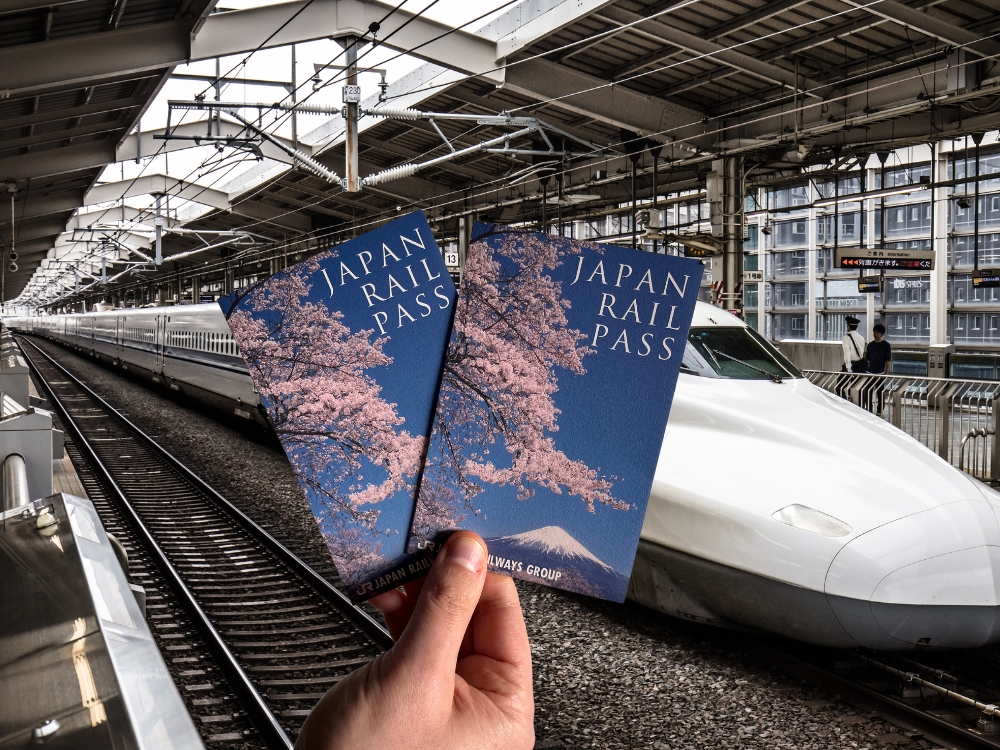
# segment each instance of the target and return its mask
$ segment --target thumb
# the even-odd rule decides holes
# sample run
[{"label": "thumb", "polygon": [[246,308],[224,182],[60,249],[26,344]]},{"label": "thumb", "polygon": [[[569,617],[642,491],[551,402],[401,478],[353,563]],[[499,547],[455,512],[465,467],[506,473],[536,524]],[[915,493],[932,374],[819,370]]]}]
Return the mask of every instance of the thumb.
[{"label": "thumb", "polygon": [[454,674],[460,648],[483,589],[486,573],[487,552],[484,541],[474,532],[460,531],[452,535],[438,555],[426,579],[412,616],[394,649],[421,674],[440,673]]}]

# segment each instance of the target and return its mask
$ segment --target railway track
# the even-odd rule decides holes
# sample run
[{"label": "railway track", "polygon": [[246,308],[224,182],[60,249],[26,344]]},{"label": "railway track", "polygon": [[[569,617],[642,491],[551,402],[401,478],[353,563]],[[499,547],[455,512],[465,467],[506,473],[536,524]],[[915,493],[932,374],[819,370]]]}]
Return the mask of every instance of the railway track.
[{"label": "railway track", "polygon": [[878,741],[881,746],[922,739],[949,750],[1000,749],[1000,661],[993,649],[981,649],[976,651],[893,653],[821,648],[782,639],[733,634],[734,645],[760,662],[790,677],[814,684],[830,695],[860,710],[870,719],[880,720],[899,729],[894,733],[883,733]]},{"label": "railway track", "polygon": [[[315,587],[316,573],[302,562],[283,567],[292,554],[223,500],[35,345],[19,337],[29,362],[52,393],[53,402],[75,440],[90,446],[87,450],[69,447],[82,479],[110,531],[124,537],[131,556],[136,548],[138,563],[130,562],[133,574],[151,592],[149,616],[189,706],[202,728],[206,744],[278,747],[295,736],[310,708],[333,682],[389,645],[386,633],[327,584]],[[894,729],[880,736],[879,745],[921,740],[954,750],[1000,747],[1000,679],[1000,650],[984,649],[974,652],[923,652],[912,656],[814,648],[790,641],[722,633],[720,637],[795,679],[804,679]],[[195,618],[185,619],[188,610],[166,581],[155,579],[156,556],[148,554],[120,509],[119,493],[131,498],[136,511],[160,542],[245,677],[231,682],[232,667],[221,661]],[[273,718],[255,716],[254,701],[240,694],[239,685],[249,682]],[[276,545],[278,561],[266,562],[268,539]],[[343,633],[345,612],[353,620],[354,637]],[[189,483],[176,486],[159,482],[175,475]],[[284,736],[268,736],[268,721],[279,726]],[[323,622],[329,611],[342,614],[333,626]],[[253,581],[231,579],[241,571],[253,571]],[[177,518],[197,519],[195,528],[185,528]],[[93,469],[95,459],[106,463],[106,472]],[[188,497],[207,493],[207,501]],[[115,482],[110,491],[105,473]]]},{"label": "railway track", "polygon": [[147,589],[147,619],[207,746],[242,745],[248,747],[291,748],[306,715],[328,688],[392,644],[384,629],[325,579],[162,448],[30,340],[18,336],[18,343],[72,442],[70,456],[107,529],[118,536],[128,551],[130,574]]}]

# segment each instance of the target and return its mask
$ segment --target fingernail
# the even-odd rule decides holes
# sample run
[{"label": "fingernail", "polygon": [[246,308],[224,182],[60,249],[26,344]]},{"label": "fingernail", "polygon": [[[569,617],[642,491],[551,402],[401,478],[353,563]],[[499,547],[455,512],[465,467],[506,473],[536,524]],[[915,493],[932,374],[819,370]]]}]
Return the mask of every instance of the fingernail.
[{"label": "fingernail", "polygon": [[446,545],[445,552],[447,559],[458,563],[464,566],[474,573],[479,572],[483,565],[485,556],[485,549],[479,542],[472,538],[464,536],[460,536]]}]

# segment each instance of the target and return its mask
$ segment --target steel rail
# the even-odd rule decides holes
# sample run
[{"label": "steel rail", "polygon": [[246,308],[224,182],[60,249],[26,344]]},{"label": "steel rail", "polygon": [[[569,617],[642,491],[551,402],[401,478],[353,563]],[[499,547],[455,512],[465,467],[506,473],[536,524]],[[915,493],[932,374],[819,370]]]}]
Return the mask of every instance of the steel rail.
[{"label": "steel rail", "polygon": [[[40,348],[28,340],[28,342],[63,374],[107,410],[144,441],[152,450],[214,501],[243,526],[247,531],[322,594],[356,626],[380,647],[386,650],[392,647],[393,642],[387,630],[367,613],[352,604],[349,598],[329,581],[223,496],[204,480],[150,437]],[[26,341],[21,335],[16,338]]]},{"label": "steel rail", "polygon": [[157,563],[186,608],[227,677],[230,684],[248,712],[252,713],[251,720],[269,747],[292,750],[293,743],[216,628],[162,548],[85,436],[82,431],[42,374],[22,343],[28,343],[76,385],[90,393],[91,391],[38,347],[19,336],[22,352],[32,370],[49,395],[49,400],[76,444],[126,513],[147,546],[157,559]]},{"label": "steel rail", "polygon": [[[1000,742],[996,735],[984,735],[970,730],[915,707],[822,665],[830,656],[829,650],[799,645],[787,648],[781,641],[756,639],[749,634],[731,635],[729,640],[735,646],[771,668],[779,667],[786,675],[811,682],[830,694],[839,696],[847,703],[875,711],[892,724],[919,734],[936,745],[953,750],[973,750],[977,748],[999,748]],[[856,651],[845,651],[846,656],[861,657]]]}]

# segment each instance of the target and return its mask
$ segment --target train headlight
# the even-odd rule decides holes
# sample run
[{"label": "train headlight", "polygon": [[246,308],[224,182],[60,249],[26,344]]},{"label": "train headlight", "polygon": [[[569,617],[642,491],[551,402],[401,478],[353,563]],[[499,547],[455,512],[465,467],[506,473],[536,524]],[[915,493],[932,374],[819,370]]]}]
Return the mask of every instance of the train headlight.
[{"label": "train headlight", "polygon": [[781,509],[772,514],[773,519],[791,526],[813,533],[828,537],[841,537],[852,533],[852,527],[841,520],[804,505],[792,504]]}]

